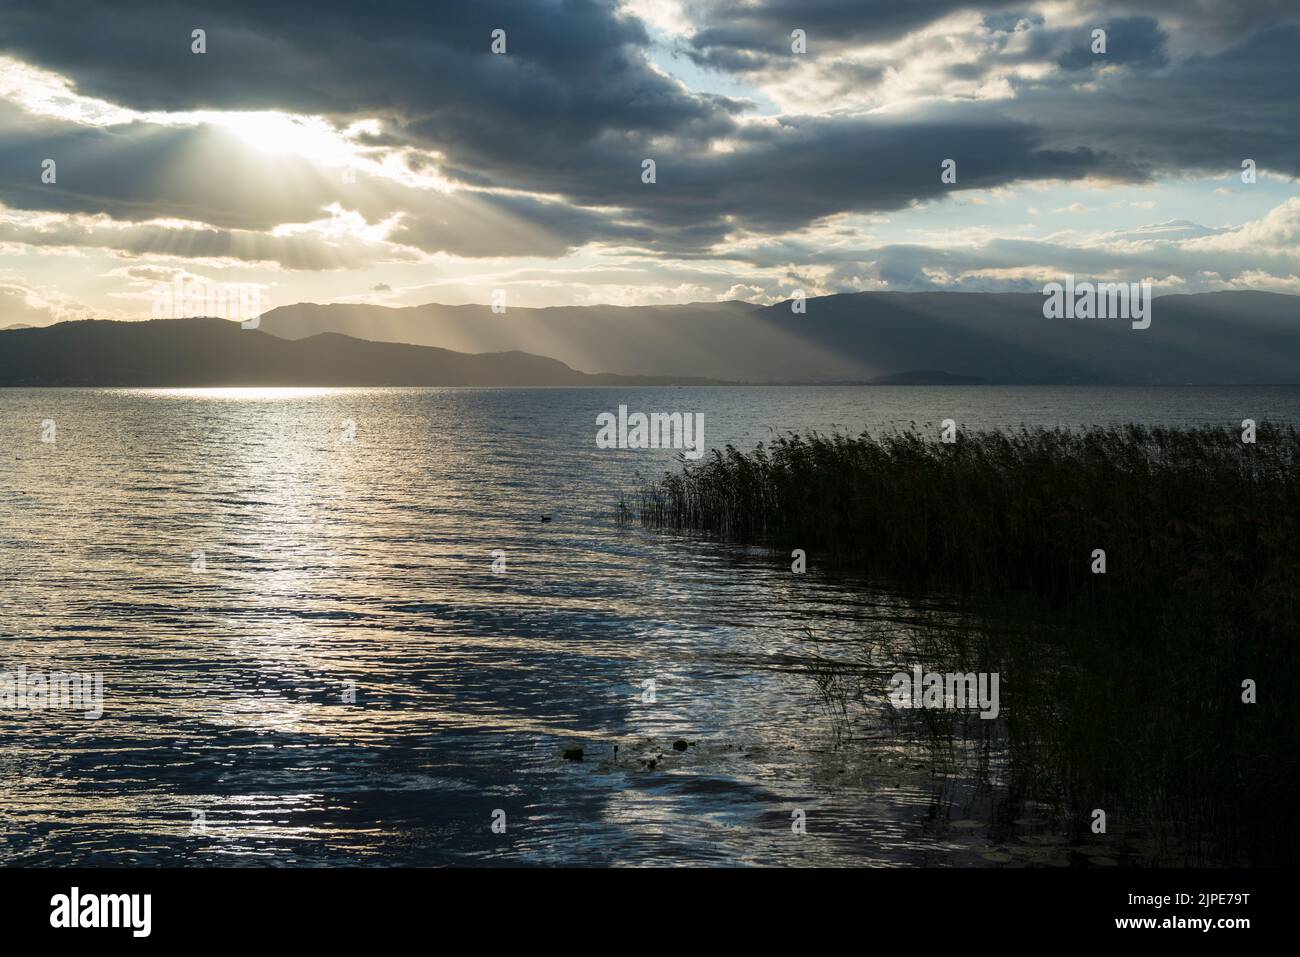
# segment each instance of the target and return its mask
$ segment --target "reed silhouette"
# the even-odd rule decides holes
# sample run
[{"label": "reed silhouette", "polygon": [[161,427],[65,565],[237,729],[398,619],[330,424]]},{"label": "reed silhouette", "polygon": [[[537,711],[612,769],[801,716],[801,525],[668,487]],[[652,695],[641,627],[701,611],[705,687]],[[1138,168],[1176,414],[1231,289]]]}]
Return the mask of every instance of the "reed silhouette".
[{"label": "reed silhouette", "polygon": [[[960,434],[952,444],[926,438],[915,428],[883,435],[788,434],[745,454],[730,446],[642,488],[638,515],[648,526],[702,532],[741,542],[807,550],[809,570],[885,578],[917,593],[955,596],[966,610],[965,627],[936,629],[946,646],[930,653],[950,665],[1001,671],[1011,800],[1052,804],[1073,841],[1087,843],[1090,809],[1107,808],[1110,821],[1173,841],[1161,863],[1281,864],[1300,851],[1294,808],[1300,785],[1300,673],[1295,653],[1300,597],[1300,432],[1261,422],[1252,444],[1236,429],[1125,426]],[[956,736],[987,738],[988,726],[962,720]],[[1242,700],[1247,678],[1257,685],[1257,704]],[[854,694],[880,696],[875,676]],[[831,683],[821,662],[814,677],[822,688]],[[1106,572],[1096,572],[1096,549],[1105,550]],[[935,743],[934,725],[949,718],[926,714]]]}]

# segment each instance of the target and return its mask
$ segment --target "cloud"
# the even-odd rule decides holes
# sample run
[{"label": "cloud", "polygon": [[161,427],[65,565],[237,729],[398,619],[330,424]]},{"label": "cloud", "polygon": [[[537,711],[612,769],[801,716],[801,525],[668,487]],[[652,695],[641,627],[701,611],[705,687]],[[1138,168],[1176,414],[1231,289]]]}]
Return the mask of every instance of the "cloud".
[{"label": "cloud", "polygon": [[[724,296],[745,289],[761,301],[796,281],[820,290],[1024,285],[1043,269],[1132,270],[1204,284],[1240,281],[1251,250],[1278,258],[1255,268],[1285,283],[1294,235],[1293,211],[1282,208],[1236,230],[1198,226],[1206,210],[1161,208],[1184,219],[1099,233],[1096,218],[1154,206],[1071,191],[1238,172],[1245,157],[1257,160],[1262,184],[1300,175],[1300,132],[1293,121],[1299,8],[1281,0],[1221,4],[1166,1],[754,0],[743,5],[717,0],[488,0],[466,3],[229,1],[168,6],[140,0],[56,0],[41,13],[0,5],[0,122],[0,241],[31,251],[103,251],[118,257],[295,271],[381,270],[345,286],[407,289],[428,279],[396,272],[448,261],[484,261],[482,275],[526,272],[521,260],[556,259],[554,286],[579,299],[603,288],[618,297]],[[1073,214],[1079,232],[1029,242],[998,191],[1014,184],[1051,187],[1030,209]],[[921,231],[895,226],[883,243],[867,218],[894,211],[911,225],[924,216],[926,243],[898,242]],[[628,270],[636,280],[601,282],[592,264]],[[40,183],[40,163],[47,156],[58,162],[57,184]],[[190,30],[207,30],[207,54],[190,52]],[[1107,30],[1107,53],[1091,53],[1091,29]],[[791,53],[790,32],[807,30],[808,53]],[[506,30],[507,54],[491,53],[491,31]],[[957,183],[942,183],[939,163],[956,159]],[[646,158],[656,160],[656,183],[640,179]],[[1193,275],[1204,265],[1223,272],[1217,281]]]},{"label": "cloud", "polygon": [[22,283],[0,280],[0,329],[12,325],[24,325],[41,326],[68,320],[92,318],[94,313],[90,307],[51,290],[38,288]]},{"label": "cloud", "polygon": [[106,250],[129,256],[156,256],[271,264],[288,269],[323,270],[364,267],[381,261],[416,260],[418,253],[374,242],[330,231],[330,218],[317,221],[295,233],[279,235],[258,231],[218,229],[201,224],[172,221],[118,222],[105,215],[67,214],[34,214],[0,207],[0,243],[14,243],[49,250]]},{"label": "cloud", "polygon": [[1247,252],[1253,255],[1277,255],[1296,256],[1300,251],[1300,197],[1291,197],[1263,217],[1236,228],[1189,240],[1184,247],[1192,251],[1216,251]]},{"label": "cloud", "polygon": [[[445,176],[461,184],[624,214],[623,223],[605,230],[579,213],[574,241],[634,239],[637,225],[656,229],[655,248],[699,248],[738,230],[787,230],[836,212],[894,209],[941,191],[934,165],[964,146],[965,170],[958,189],[1043,177],[1071,179],[1095,174],[1137,183],[1150,177],[1156,162],[1204,167],[1227,162],[1227,151],[1201,135],[1202,110],[1161,108],[1188,99],[1187,84],[1218,113],[1235,117],[1216,144],[1236,140],[1290,168],[1296,134],[1277,122],[1290,86],[1265,71],[1288,63],[1297,38],[1290,27],[1257,33],[1271,21],[1162,4],[1097,4],[1085,6],[1111,26],[1112,37],[1104,68],[1141,72],[1112,121],[1098,124],[1090,100],[1112,112],[1113,82],[1088,95],[1037,69],[1079,72],[1067,56],[1087,33],[1011,3],[754,3],[737,12],[732,4],[687,3],[681,8],[695,26],[687,49],[703,62],[719,49],[790,64],[789,31],[796,24],[833,50],[876,50],[878,79],[886,85],[920,66],[931,102],[921,108],[864,115],[787,116],[770,123],[743,117],[743,101],[691,90],[653,67],[643,22],[609,5],[573,0],[563,3],[371,4],[362,15],[351,3],[316,2],[308,8],[247,2],[174,11],[128,0],[110,8],[67,0],[60,17],[34,18],[0,12],[0,50],[73,78],[80,92],[137,110],[274,109],[383,123],[368,142],[419,151]],[[172,204],[188,198],[204,222],[247,229],[306,219],[323,188],[306,169],[260,179],[239,151],[231,151],[230,177],[212,176],[212,164],[193,159],[175,182],[147,179]],[[184,133],[119,131],[89,143],[49,143],[95,158],[94,168],[69,170],[115,216],[127,215],[147,177],[130,174],[191,154]],[[1162,36],[1214,27],[1247,44],[1220,54],[1188,56],[1163,80]],[[419,247],[445,246],[438,215],[416,214],[402,230]],[[962,76],[976,100],[1006,101],[1008,109],[946,109],[937,96],[961,99]],[[351,207],[372,221],[410,197],[389,194]],[[198,18],[208,23],[208,54],[191,54],[188,32]],[[660,164],[659,189],[642,190],[638,172],[646,156]],[[507,30],[507,55],[493,56],[488,39],[495,27]],[[569,235],[549,233],[544,255],[572,247]],[[232,178],[251,184],[246,195],[214,196]],[[1254,108],[1244,109],[1234,75],[1250,80]],[[22,143],[5,151],[31,169],[32,145]],[[10,206],[51,202],[11,188]],[[954,28],[973,23],[982,29],[977,42]],[[1259,3],[1252,10],[1282,14],[1279,4]]]}]

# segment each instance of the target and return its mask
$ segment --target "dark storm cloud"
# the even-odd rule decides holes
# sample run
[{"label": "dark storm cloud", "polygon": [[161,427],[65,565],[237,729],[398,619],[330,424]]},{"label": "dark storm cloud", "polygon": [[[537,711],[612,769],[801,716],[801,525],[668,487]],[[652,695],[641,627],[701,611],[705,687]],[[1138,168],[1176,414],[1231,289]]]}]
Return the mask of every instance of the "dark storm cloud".
[{"label": "dark storm cloud", "polygon": [[786,56],[790,54],[790,34],[795,27],[806,31],[810,44],[829,44],[839,47],[892,42],[915,30],[959,11],[998,12],[1028,6],[1023,0],[907,0],[767,0],[742,6],[723,0],[706,0],[687,4],[696,22],[704,25],[694,33],[690,43],[705,63],[731,49]]},{"label": "dark storm cloud", "polygon": [[940,181],[941,162],[949,157],[957,161],[958,179],[964,189],[992,188],[1020,179],[1075,178],[1103,170],[1117,170],[1135,178],[1141,173],[1116,157],[1101,155],[1087,148],[1044,150],[1034,126],[1008,121],[991,108],[973,107],[961,110],[946,110],[908,120],[880,120],[827,118],[754,130],[746,137],[747,147],[732,158],[720,157],[713,162],[726,165],[732,175],[720,185],[721,174],[706,170],[694,178],[696,195],[683,204],[683,213],[709,207],[709,191],[721,188],[712,201],[719,213],[746,209],[746,225],[762,230],[801,224],[844,210],[871,212],[899,208],[914,199],[931,198],[950,189]]},{"label": "dark storm cloud", "polygon": [[[243,230],[311,220],[334,198],[372,223],[400,210],[406,216],[392,238],[424,249],[472,255],[556,255],[585,242],[629,243],[661,255],[698,253],[729,236],[794,230],[831,214],[895,209],[954,189],[939,182],[940,161],[958,160],[958,189],[987,188],[1025,179],[1098,177],[1141,182],[1158,170],[1220,168],[1234,156],[1293,170],[1299,156],[1293,112],[1295,27],[1277,25],[1297,12],[1295,3],[1083,2],[1112,33],[1107,60],[1082,60],[1086,31],[1049,29],[1029,3],[867,0],[687,4],[696,32],[685,42],[698,63],[749,74],[790,62],[789,30],[807,29],[811,51],[895,41],[956,11],[977,11],[994,40],[941,67],[954,81],[975,82],[1016,64],[1057,66],[1046,80],[1009,79],[1016,98],[859,116],[784,117],[776,122],[746,122],[740,99],[691,92],[652,68],[645,26],[593,0],[456,3],[356,2],[175,4],[51,0],[38,16],[10,5],[0,8],[0,51],[69,76],[80,92],[138,109],[278,109],[350,119],[380,116],[384,131],[361,138],[372,146],[423,148],[444,176],[478,189],[519,191],[494,196],[470,190],[443,199],[394,185],[350,192],[305,168],[272,176],[243,166],[234,151],[220,169],[176,166],[196,131],[50,130],[0,146],[0,198],[16,208],[103,211],[124,219],[170,214]],[[56,149],[81,158],[60,166],[60,196],[35,184],[32,164]],[[890,64],[851,63],[837,81],[844,89],[881,83]],[[1206,52],[1170,62],[1168,23],[1207,42]],[[206,29],[208,54],[190,53],[190,30]],[[490,32],[507,30],[508,55],[490,53]],[[656,185],[641,183],[642,159],[658,163]],[[946,50],[944,38],[933,38],[923,50]]]},{"label": "dark storm cloud", "polygon": [[[154,0],[51,0],[37,17],[13,5],[0,6],[0,51],[74,78],[81,92],[140,110],[275,109],[324,114],[386,114],[431,128],[491,125],[496,135],[518,149],[525,134],[582,141],[610,128],[665,132],[717,109],[651,70],[638,51],[649,42],[640,21],[615,16],[611,5],[590,0],[476,0],[472,2],[369,2],[317,0],[299,3],[236,0],[160,5]],[[490,34],[499,28],[507,31],[507,56],[490,53]],[[195,27],[207,31],[207,54],[192,54],[190,35]]]},{"label": "dark storm cloud", "polygon": [[[979,10],[986,33],[966,48],[948,50],[943,35],[916,41],[899,57],[901,65],[932,52],[942,59],[944,76],[970,84],[1004,76],[1014,93],[994,115],[1013,117],[1039,131],[1042,147],[1069,151],[1083,146],[1105,161],[1092,170],[1108,179],[1138,181],[1160,174],[1238,171],[1242,158],[1251,157],[1263,167],[1300,177],[1300,126],[1295,105],[1296,50],[1300,48],[1300,4],[1285,0],[1258,0],[1237,4],[1174,1],[1082,3],[1108,35],[1105,55],[1091,53],[1091,27],[1051,27],[1039,15],[1014,4],[989,13],[990,4],[930,3],[900,5],[853,1],[810,5],[771,1],[747,7],[739,20],[728,16],[722,4],[698,4],[704,26],[688,42],[696,62],[744,74],[790,77],[803,67],[804,58],[792,56],[785,40],[793,24],[809,30],[809,62],[828,89],[860,95],[888,79],[887,61],[869,63],[836,57],[865,39],[892,40],[899,22],[919,27],[959,10]],[[1049,73],[1018,75],[1013,68],[1037,65],[1057,68]],[[945,95],[942,82],[929,92]],[[714,16],[722,26],[708,26]]]},{"label": "dark storm cloud", "polygon": [[[1021,20],[1042,24],[1031,0],[772,0],[756,0],[741,7],[730,0],[694,0],[687,5],[696,28],[689,42],[689,49],[699,62],[725,68],[729,61],[746,70],[770,56],[789,57],[791,29],[800,28],[807,32],[810,51],[890,43],[956,13],[978,13],[987,28],[1011,32]],[[1290,0],[1076,0],[1075,11],[1094,16],[1096,27],[1133,18],[1173,17],[1186,27],[1206,35],[1231,40],[1245,36],[1264,25],[1300,19],[1300,8]]]},{"label": "dark storm cloud", "polygon": [[[956,158],[963,188],[990,188],[1021,179],[1072,178],[1099,172],[1140,179],[1143,171],[1123,158],[1100,154],[1088,148],[1042,149],[1037,130],[1030,124],[1008,120],[991,107],[977,104],[959,110],[931,109],[906,119],[817,117],[744,127],[735,134],[736,148],[733,152],[654,148],[647,142],[631,153],[620,144],[594,144],[567,154],[569,161],[543,155],[521,156],[502,174],[526,179],[543,192],[560,193],[586,206],[617,206],[656,228],[650,248],[680,251],[707,246],[738,230],[775,231],[800,227],[827,215],[847,211],[867,212],[894,209],[951,189],[939,181],[942,160]],[[656,159],[656,184],[642,184],[640,156]],[[470,168],[487,163],[489,157],[469,155]]]},{"label": "dark storm cloud", "polygon": [[1237,45],[1215,54],[1192,56],[1169,67],[1130,78],[1110,78],[1070,109],[1059,90],[1026,87],[1006,108],[1007,113],[1035,123],[1052,145],[1061,146],[1088,140],[1153,172],[1238,172],[1243,158],[1253,158],[1260,167],[1300,177],[1300,116],[1294,93],[1300,73],[1295,66],[1296,51],[1300,49],[1300,27],[1285,26],[1262,29]]},{"label": "dark storm cloud", "polygon": [[1166,35],[1155,20],[1140,17],[1121,20],[1099,22],[1098,27],[1106,32],[1106,50],[1104,59],[1092,52],[1091,34],[1076,32],[1070,38],[1074,43],[1056,62],[1066,70],[1095,70],[1100,64],[1117,65],[1140,63],[1154,67],[1164,66],[1167,61],[1164,50]]}]

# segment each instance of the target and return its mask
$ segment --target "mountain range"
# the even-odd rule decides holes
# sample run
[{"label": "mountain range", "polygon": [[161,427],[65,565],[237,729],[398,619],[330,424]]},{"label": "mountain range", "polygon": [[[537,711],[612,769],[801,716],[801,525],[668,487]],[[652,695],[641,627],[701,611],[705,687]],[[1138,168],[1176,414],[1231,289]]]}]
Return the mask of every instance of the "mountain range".
[{"label": "mountain range", "polygon": [[809,298],[804,313],[795,313],[789,301],[765,307],[737,301],[670,306],[514,308],[495,315],[487,305],[401,307],[301,303],[271,310],[261,317],[261,330],[290,340],[329,331],[372,340],[407,342],[466,351],[520,350],[550,356],[575,368],[631,375],[707,377],[745,383],[976,381],[1000,383],[1300,383],[1300,297],[1252,290],[1156,297],[1150,329],[1136,330],[1125,320],[1045,319],[1041,293],[861,293]]},{"label": "mountain range", "polygon": [[1151,328],[1136,330],[1125,320],[1045,319],[1040,294],[930,293],[858,293],[812,298],[796,313],[788,301],[767,307],[739,301],[664,306],[511,308],[499,316],[486,306],[432,304],[414,307],[300,303],[264,313],[256,330],[212,318],[128,322],[91,320],[0,330],[0,385],[171,386],[226,385],[457,385],[502,386],[679,385],[740,383],[999,384],[1300,384],[1300,297],[1251,291],[1160,296],[1153,301]]},{"label": "mountain range", "polygon": [[431,347],[367,341],[327,332],[299,340],[283,339],[215,317],[134,322],[81,320],[39,328],[0,331],[0,386],[154,386],[158,387],[331,385],[338,386],[553,386],[710,384],[710,380],[584,374],[556,360],[515,351],[472,355]]}]

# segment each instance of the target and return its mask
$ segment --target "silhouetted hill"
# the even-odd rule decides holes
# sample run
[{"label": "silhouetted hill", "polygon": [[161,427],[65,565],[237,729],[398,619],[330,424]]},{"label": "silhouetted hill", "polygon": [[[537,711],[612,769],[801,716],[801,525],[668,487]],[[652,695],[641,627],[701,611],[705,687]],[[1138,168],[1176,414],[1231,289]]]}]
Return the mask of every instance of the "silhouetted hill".
[{"label": "silhouetted hill", "polygon": [[0,331],[0,385],[7,386],[497,386],[554,386],[708,384],[704,379],[587,375],[556,360],[516,351],[474,355],[430,347],[366,341],[329,332],[293,342],[220,319],[200,318],[133,322],[82,320],[40,328]]},{"label": "silhouetted hill", "polygon": [[751,382],[914,382],[907,370],[942,370],[923,375],[952,383],[973,380],[1002,383],[1300,383],[1300,297],[1249,291],[1157,297],[1150,329],[1135,330],[1124,320],[1046,319],[1041,293],[857,293],[808,299],[806,315],[792,313],[789,302],[763,307],[741,302],[628,308],[600,306],[541,309],[510,308],[505,315],[494,315],[488,307],[430,305],[400,309],[379,306],[298,304],[273,310],[262,317],[261,329],[288,339],[329,330],[367,339],[411,342],[464,350],[517,349],[553,356],[570,365],[638,375],[690,375]]},{"label": "silhouetted hill", "polygon": [[[466,352],[519,350],[544,355],[564,354],[562,361],[573,367],[625,374],[719,376],[701,371],[677,372],[678,368],[695,370],[722,367],[759,368],[768,342],[753,346],[745,339],[755,325],[748,315],[760,307],[740,301],[664,306],[619,307],[606,305],[541,308],[509,307],[504,314],[494,314],[487,305],[426,305],[402,308],[368,305],[299,303],[270,310],[262,316],[259,329],[284,338],[296,339],[324,332],[336,332],[362,339],[429,345]],[[767,380],[788,378],[783,374],[754,376]]]},{"label": "silhouetted hill", "polygon": [[929,368],[1001,383],[1091,383],[1178,384],[1300,383],[1300,297],[1249,291],[1191,294],[1155,298],[1150,329],[1136,330],[1124,319],[1045,319],[1042,294],[914,293],[861,293],[808,300],[807,316],[793,316],[787,303],[765,308],[756,317],[767,329],[787,331],[797,324],[804,344],[847,364],[861,363],[888,373],[902,369]]}]

